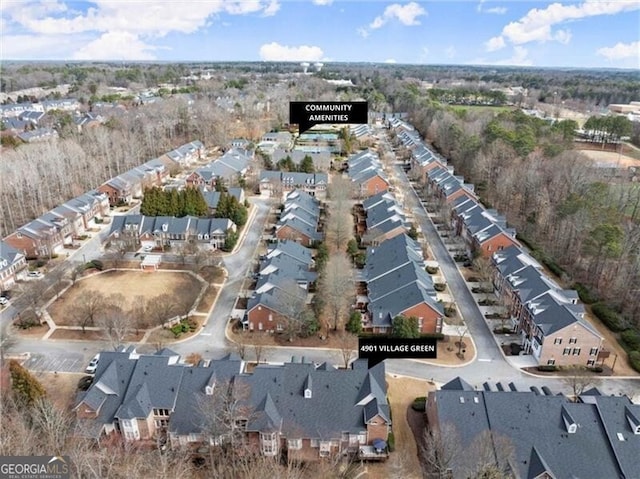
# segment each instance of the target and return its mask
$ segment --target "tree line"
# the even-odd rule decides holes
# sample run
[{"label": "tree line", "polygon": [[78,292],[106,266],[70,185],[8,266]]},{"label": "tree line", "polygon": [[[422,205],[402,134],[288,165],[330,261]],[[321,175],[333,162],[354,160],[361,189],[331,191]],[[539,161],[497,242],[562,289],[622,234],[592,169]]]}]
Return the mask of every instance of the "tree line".
[{"label": "tree line", "polygon": [[141,215],[150,216],[166,216],[179,217],[190,216],[203,217],[208,215],[208,206],[202,193],[198,188],[190,187],[182,190],[172,189],[166,191],[159,187],[152,187],[144,190],[144,194],[140,208]]}]

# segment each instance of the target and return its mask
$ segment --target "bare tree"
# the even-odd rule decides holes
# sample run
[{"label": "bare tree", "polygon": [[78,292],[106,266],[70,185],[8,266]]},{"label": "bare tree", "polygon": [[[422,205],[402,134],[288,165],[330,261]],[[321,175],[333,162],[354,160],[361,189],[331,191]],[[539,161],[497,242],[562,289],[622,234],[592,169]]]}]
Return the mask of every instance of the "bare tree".
[{"label": "bare tree", "polygon": [[463,450],[461,437],[454,425],[450,423],[443,423],[437,428],[425,429],[423,433],[423,441],[420,448],[421,455],[423,460],[429,477],[440,479],[446,479],[450,478],[456,461],[461,455]]},{"label": "bare tree", "polygon": [[93,291],[81,296],[80,297],[76,304],[68,306],[66,312],[75,322],[81,326],[84,334],[86,326],[94,326],[99,315],[103,312],[106,305],[106,298],[102,293]]},{"label": "bare tree", "polygon": [[133,299],[129,313],[132,327],[136,330],[136,335],[140,329],[146,329],[149,325],[149,310],[148,312],[150,301],[149,303],[143,295],[136,295]]},{"label": "bare tree", "polygon": [[323,302],[332,322],[331,327],[336,331],[340,328],[344,327],[345,319],[349,307],[352,303],[355,295],[355,284],[351,262],[345,253],[340,250],[330,256],[324,269],[320,281],[318,294],[321,295]]},{"label": "bare tree", "polygon": [[59,455],[64,454],[67,449],[67,443],[71,430],[71,419],[68,412],[57,407],[48,398],[44,397],[37,400],[29,413],[34,428],[37,432],[38,439],[41,443],[43,449],[50,450],[52,454]]},{"label": "bare tree", "polygon": [[251,348],[254,354],[256,363],[257,364],[265,360],[267,341],[267,337],[261,332],[257,332],[252,335],[251,340]]},{"label": "bare tree", "polygon": [[595,377],[588,372],[585,368],[577,365],[573,365],[566,369],[567,375],[563,377],[563,383],[571,389],[575,401],[587,388],[596,387],[600,384],[600,378]]},{"label": "bare tree", "polygon": [[52,291],[53,289],[55,299],[57,299],[62,291],[67,285],[65,278],[66,272],[60,266],[49,271],[46,276],[47,280],[51,285]]},{"label": "bare tree", "polygon": [[123,309],[121,305],[124,305],[125,297],[121,294],[112,294],[105,298],[105,303],[98,321],[100,327],[103,328],[106,335],[110,342],[111,346],[115,349],[125,341],[127,329],[130,327],[131,321],[130,312]]},{"label": "bare tree", "polygon": [[5,356],[8,351],[14,346],[15,346],[17,342],[15,337],[8,334],[7,331],[7,326],[3,327],[0,327],[0,369],[4,364]]},{"label": "bare tree", "polygon": [[342,363],[344,368],[347,369],[351,361],[356,358],[357,347],[357,337],[349,332],[343,331],[339,331],[336,336],[340,359]]},{"label": "bare tree", "polygon": [[462,349],[465,347],[464,338],[468,332],[467,326],[464,323],[456,326],[456,330],[458,339],[457,344],[458,348],[457,355],[460,359],[464,358],[465,349]]},{"label": "bare tree", "polygon": [[336,250],[344,250],[347,242],[352,236],[354,227],[353,218],[351,214],[352,203],[351,198],[351,185],[350,181],[341,177],[337,177],[328,185],[329,209],[329,216],[327,221],[326,232],[328,243],[333,244]]},{"label": "bare tree", "polygon": [[172,317],[176,314],[176,308],[172,298],[166,295],[159,295],[149,300],[147,304],[147,312],[148,316],[153,323],[158,326],[162,326]]},{"label": "bare tree", "polygon": [[237,337],[236,341],[234,341],[234,348],[235,350],[242,360],[246,359],[249,340],[247,336],[247,331],[239,331]]},{"label": "bare tree", "polygon": [[200,362],[203,359],[201,354],[196,352],[192,352],[194,353],[191,353],[186,357],[185,362],[194,366],[197,366]]}]

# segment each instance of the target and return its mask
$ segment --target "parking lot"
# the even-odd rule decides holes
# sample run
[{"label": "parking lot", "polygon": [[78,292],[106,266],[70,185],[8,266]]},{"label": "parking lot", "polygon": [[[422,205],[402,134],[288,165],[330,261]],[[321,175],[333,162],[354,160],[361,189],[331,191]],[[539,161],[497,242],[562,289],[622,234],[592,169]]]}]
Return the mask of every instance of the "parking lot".
[{"label": "parking lot", "polygon": [[67,355],[44,356],[36,353],[32,353],[30,358],[22,365],[32,371],[63,372],[83,372],[88,363],[82,354],[75,353],[70,353]]}]

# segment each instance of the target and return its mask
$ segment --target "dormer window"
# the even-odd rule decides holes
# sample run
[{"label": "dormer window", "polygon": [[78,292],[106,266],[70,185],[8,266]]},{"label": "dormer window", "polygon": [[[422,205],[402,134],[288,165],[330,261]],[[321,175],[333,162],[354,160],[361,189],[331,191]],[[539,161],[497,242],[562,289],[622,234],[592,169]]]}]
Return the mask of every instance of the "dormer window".
[{"label": "dormer window", "polygon": [[305,399],[309,399],[312,398],[312,393],[311,389],[308,388],[304,390],[304,395]]}]

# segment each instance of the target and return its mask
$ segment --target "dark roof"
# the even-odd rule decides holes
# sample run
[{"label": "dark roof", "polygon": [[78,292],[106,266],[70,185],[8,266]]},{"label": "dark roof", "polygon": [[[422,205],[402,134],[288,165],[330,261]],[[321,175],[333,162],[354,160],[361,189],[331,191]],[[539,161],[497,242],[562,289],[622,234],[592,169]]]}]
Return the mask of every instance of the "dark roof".
[{"label": "dark roof", "polygon": [[[640,405],[632,405],[628,398],[609,396],[587,396],[588,402],[573,403],[564,395],[538,395],[533,392],[513,391],[470,391],[462,384],[457,385],[451,383],[434,393],[435,406],[439,424],[451,424],[457,432],[457,438],[462,448],[469,448],[480,435],[491,431],[494,438],[504,438],[513,448],[513,459],[510,464],[516,469],[516,476],[530,478],[545,471],[557,478],[628,478],[637,477],[640,435],[633,435],[625,414],[626,407],[640,409]],[[464,465],[462,460],[467,454],[463,451],[453,466],[455,477]],[[567,426],[572,423],[576,424],[575,433]],[[618,433],[622,434],[624,440],[619,440]]]},{"label": "dark roof", "polygon": [[[277,429],[279,420],[281,421],[281,433],[288,438],[339,439],[343,433],[357,434],[366,430],[365,418],[371,418],[373,414],[379,414],[388,421],[389,410],[386,398],[386,385],[384,375],[384,363],[380,363],[370,369],[356,361],[351,369],[339,370],[332,368],[316,368],[312,363],[296,362],[286,363],[282,366],[259,366],[250,374],[242,375],[237,383],[250,392],[247,403],[254,412],[250,417],[247,427],[248,431],[271,431]],[[308,387],[311,391],[311,398],[305,398],[304,390]]]}]

